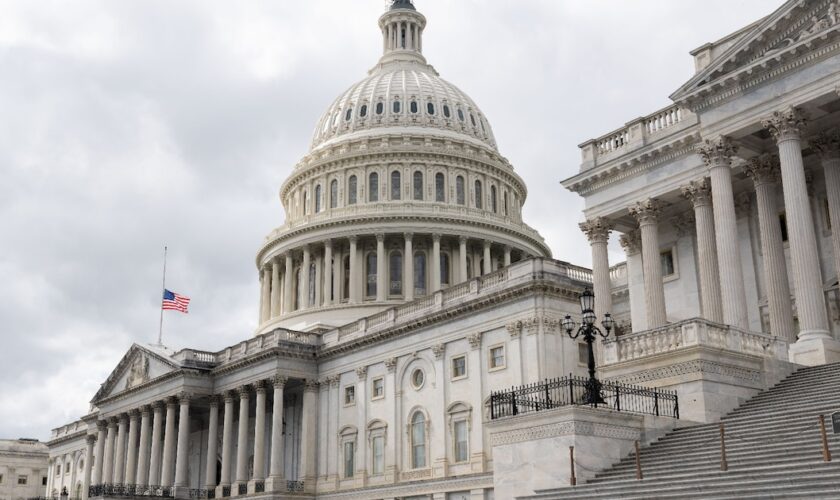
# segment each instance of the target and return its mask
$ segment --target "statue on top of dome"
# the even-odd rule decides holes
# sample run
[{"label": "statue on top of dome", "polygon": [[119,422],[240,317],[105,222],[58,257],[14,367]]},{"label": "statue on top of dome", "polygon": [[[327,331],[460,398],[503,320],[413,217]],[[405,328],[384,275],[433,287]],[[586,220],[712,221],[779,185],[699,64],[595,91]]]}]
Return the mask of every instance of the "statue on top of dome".
[{"label": "statue on top of dome", "polygon": [[400,9],[404,9],[417,10],[413,4],[412,0],[389,0],[389,5],[390,3],[389,9],[392,10]]}]

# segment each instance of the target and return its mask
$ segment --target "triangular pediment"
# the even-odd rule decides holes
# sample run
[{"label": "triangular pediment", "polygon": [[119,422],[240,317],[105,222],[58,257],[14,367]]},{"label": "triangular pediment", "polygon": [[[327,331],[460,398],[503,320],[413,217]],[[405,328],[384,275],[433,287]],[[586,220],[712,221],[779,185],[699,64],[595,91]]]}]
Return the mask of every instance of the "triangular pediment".
[{"label": "triangular pediment", "polygon": [[126,353],[102,385],[92,401],[93,405],[104,399],[147,383],[180,368],[178,364],[163,352],[158,352],[158,350],[136,344],[133,344]]},{"label": "triangular pediment", "polygon": [[739,32],[727,42],[728,47],[716,54],[709,64],[671,95],[671,100],[680,101],[701,93],[726,88],[770,66],[777,65],[783,58],[810,51],[814,44],[840,32],[840,0],[789,0],[770,15]]}]

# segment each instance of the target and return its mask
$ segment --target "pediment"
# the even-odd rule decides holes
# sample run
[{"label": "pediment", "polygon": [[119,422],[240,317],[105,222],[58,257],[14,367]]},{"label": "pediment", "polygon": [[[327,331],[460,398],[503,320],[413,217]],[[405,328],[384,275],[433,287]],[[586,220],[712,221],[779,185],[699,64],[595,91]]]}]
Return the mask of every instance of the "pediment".
[{"label": "pediment", "polygon": [[156,379],[180,368],[180,366],[169,357],[152,349],[134,343],[126,353],[102,385],[92,400],[93,404]]},{"label": "pediment", "polygon": [[840,0],[788,0],[774,12],[745,30],[722,52],[713,59],[710,63],[670,96],[672,100],[679,101],[689,98],[696,94],[726,88],[770,66],[776,65],[785,57],[810,51],[816,43],[840,32]]}]

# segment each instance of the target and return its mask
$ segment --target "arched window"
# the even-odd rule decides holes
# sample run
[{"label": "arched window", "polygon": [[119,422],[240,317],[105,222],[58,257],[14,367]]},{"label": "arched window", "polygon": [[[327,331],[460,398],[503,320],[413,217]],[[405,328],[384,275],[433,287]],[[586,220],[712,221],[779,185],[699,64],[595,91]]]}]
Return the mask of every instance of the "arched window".
[{"label": "arched window", "polygon": [[460,121],[463,122],[465,119],[463,111],[459,108],[457,111],[457,114]]},{"label": "arched window", "polygon": [[451,115],[449,106],[445,104],[444,103],[443,110],[444,115],[446,118],[450,118]]},{"label": "arched window", "polygon": [[382,102],[377,102],[376,104],[375,111],[377,115],[379,115],[383,114],[384,110],[384,106]]},{"label": "arched window", "polygon": [[435,176],[435,201],[440,202],[445,202],[445,178],[443,173],[437,173]]},{"label": "arched window", "polygon": [[473,128],[477,126],[475,118],[473,114],[471,113],[470,112],[470,117]]},{"label": "arched window", "polygon": [[468,279],[472,279],[474,276],[472,262],[472,258],[468,256],[466,259],[467,275]]},{"label": "arched window", "polygon": [[337,180],[333,179],[330,184],[330,208],[337,208],[338,192],[338,184]]},{"label": "arched window", "polygon": [[491,196],[491,210],[492,208],[493,213],[497,213],[497,191],[495,185],[491,185],[491,190],[490,188]]},{"label": "arched window", "polygon": [[399,100],[395,100],[393,103],[392,108],[392,112],[395,113],[400,113],[401,109],[401,105]]},{"label": "arched window", "polygon": [[377,257],[376,253],[372,252],[367,255],[366,262],[366,297],[375,297],[377,293]]},{"label": "arched window", "polygon": [[315,305],[316,297],[316,267],[314,263],[310,265],[308,275],[308,294],[307,305],[311,306]]},{"label": "arched window", "polygon": [[368,199],[370,202],[374,202],[378,201],[379,184],[378,181],[378,173],[374,172],[369,175],[369,186]]},{"label": "arched window", "polygon": [[401,200],[401,176],[399,170],[394,170],[391,174],[391,200]]},{"label": "arched window", "polygon": [[350,120],[352,116],[352,108],[348,108],[346,111],[345,116],[345,121],[350,121]]},{"label": "arched window", "polygon": [[477,180],[475,182],[475,206],[478,210],[482,208],[482,186],[481,181]]},{"label": "arched window", "polygon": [[307,191],[303,191],[303,215],[306,215],[308,212],[308,193]]},{"label": "arched window", "polygon": [[418,111],[418,105],[416,101],[411,101],[410,104],[410,112],[414,114],[416,114]]},{"label": "arched window", "polygon": [[414,255],[414,284],[415,296],[422,296],[426,294],[426,256],[424,252],[417,251]]},{"label": "arched window", "polygon": [[346,300],[349,299],[350,293],[350,259],[348,255],[343,258],[343,290],[342,299]]},{"label": "arched window", "polygon": [[508,195],[506,190],[503,194],[503,207],[504,215],[508,217]]},{"label": "arched window", "polygon": [[319,213],[321,209],[321,186],[320,184],[316,186],[315,191],[315,213]]},{"label": "arched window", "polygon": [[432,102],[428,102],[427,105],[427,112],[429,115],[433,115],[435,114],[435,110],[434,105]]},{"label": "arched window", "polygon": [[398,251],[393,251],[390,256],[389,269],[390,282],[389,291],[389,295],[402,295],[402,278],[403,264],[402,253]]},{"label": "arched window", "polygon": [[465,193],[464,178],[460,175],[456,177],[456,196],[457,204],[461,205],[465,205]]},{"label": "arched window", "polygon": [[441,285],[450,285],[450,259],[449,254],[445,253],[440,253],[440,281]]},{"label": "arched window", "polygon": [[424,414],[420,411],[416,411],[411,418],[410,442],[411,454],[411,467],[415,469],[426,467],[426,423]]},{"label": "arched window", "polygon": [[348,182],[348,204],[356,204],[357,200],[357,177],[354,175],[350,175]]},{"label": "arched window", "polygon": [[366,104],[364,104],[360,107],[360,111],[359,113],[360,117],[364,118],[367,114],[367,109],[368,109]]},{"label": "arched window", "polygon": [[423,200],[423,173],[420,171],[415,171],[413,175],[413,200]]}]

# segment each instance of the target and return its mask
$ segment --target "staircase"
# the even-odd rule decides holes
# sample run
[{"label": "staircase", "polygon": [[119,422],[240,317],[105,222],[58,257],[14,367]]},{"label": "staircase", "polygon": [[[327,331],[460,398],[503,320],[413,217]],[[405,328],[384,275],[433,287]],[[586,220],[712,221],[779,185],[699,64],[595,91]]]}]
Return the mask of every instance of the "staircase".
[{"label": "staircase", "polygon": [[[635,452],[583,485],[539,491],[534,495],[520,498],[548,500],[608,498],[613,499],[697,499],[840,498],[840,434],[832,434],[830,414],[840,410],[840,362],[816,367],[802,368],[772,388],[757,395],[722,419],[725,427],[728,471],[721,471],[719,425],[715,423],[677,429],[641,450],[640,457],[644,480],[636,480]],[[825,415],[829,447],[832,453],[832,462],[824,463],[818,419],[819,414]]]}]

